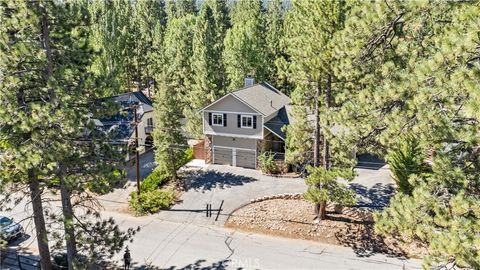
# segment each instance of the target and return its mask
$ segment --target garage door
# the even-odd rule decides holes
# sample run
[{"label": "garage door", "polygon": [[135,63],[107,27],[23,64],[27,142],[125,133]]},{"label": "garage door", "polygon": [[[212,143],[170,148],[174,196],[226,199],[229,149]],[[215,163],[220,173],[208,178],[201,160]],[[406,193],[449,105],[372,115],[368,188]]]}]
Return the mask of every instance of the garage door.
[{"label": "garage door", "polygon": [[236,166],[255,169],[256,167],[256,154],[254,150],[244,150],[236,149]]},{"label": "garage door", "polygon": [[228,148],[214,147],[214,162],[215,164],[232,165],[232,149]]}]

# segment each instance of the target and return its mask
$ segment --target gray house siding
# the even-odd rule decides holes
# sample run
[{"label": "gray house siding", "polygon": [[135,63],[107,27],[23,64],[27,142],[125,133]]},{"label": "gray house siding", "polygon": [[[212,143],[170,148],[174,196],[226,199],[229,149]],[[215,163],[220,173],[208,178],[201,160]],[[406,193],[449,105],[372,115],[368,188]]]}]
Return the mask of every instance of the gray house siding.
[{"label": "gray house siding", "polygon": [[[230,113],[210,111],[205,111],[203,119],[204,129],[204,134],[217,135],[225,135],[234,137],[238,137],[247,136],[253,138],[261,139],[263,134],[263,119],[261,115],[254,115],[256,118],[256,128],[244,128],[238,127],[238,117],[239,113]],[[210,125],[209,120],[209,113],[218,113],[226,115],[226,126],[220,126]],[[242,115],[253,115],[251,114],[239,114]]]},{"label": "gray house siding", "polygon": [[256,140],[254,139],[235,138],[231,137],[223,136],[213,136],[213,145],[216,146],[220,146],[234,148],[240,148],[256,150]]},{"label": "gray house siding", "polygon": [[212,111],[219,111],[234,112],[255,113],[259,113],[253,109],[232,96],[229,95],[219,100],[215,103],[209,106],[206,110]]}]

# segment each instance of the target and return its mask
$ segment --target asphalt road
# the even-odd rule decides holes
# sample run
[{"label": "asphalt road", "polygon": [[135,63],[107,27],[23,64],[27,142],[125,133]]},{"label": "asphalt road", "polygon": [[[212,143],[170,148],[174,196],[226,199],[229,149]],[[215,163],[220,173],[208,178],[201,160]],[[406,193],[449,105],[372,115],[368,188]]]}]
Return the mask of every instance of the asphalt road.
[{"label": "asphalt road", "polygon": [[[368,257],[358,257],[351,248],[322,244],[317,242],[291,239],[241,232],[215,226],[172,222],[161,220],[156,216],[151,216],[135,218],[122,215],[114,214],[115,220],[120,223],[122,227],[131,226],[140,226],[141,230],[129,246],[136,269],[152,265],[157,267],[153,269],[373,269],[420,269],[420,262],[416,260],[403,260],[378,254]],[[120,260],[120,255],[116,258]]]},{"label": "asphalt road", "polygon": [[[368,257],[357,256],[351,248],[328,245],[317,242],[276,237],[237,231],[213,225],[192,224],[185,222],[181,223],[162,220],[158,215],[135,217],[125,213],[102,211],[103,218],[113,217],[121,228],[142,228],[135,236],[133,242],[128,244],[131,251],[135,269],[144,269],[148,266],[155,266],[149,269],[294,269],[420,269],[420,260],[404,260],[380,254],[375,254]],[[18,246],[29,249],[31,253],[36,254],[36,241],[33,225],[29,219],[21,222],[30,236],[17,242]],[[22,202],[9,213],[0,213],[5,215],[12,216],[18,221],[31,213],[31,207],[25,208]],[[54,211],[59,211],[59,205],[50,203],[47,207]],[[115,258],[120,266],[122,254],[118,254]]]}]

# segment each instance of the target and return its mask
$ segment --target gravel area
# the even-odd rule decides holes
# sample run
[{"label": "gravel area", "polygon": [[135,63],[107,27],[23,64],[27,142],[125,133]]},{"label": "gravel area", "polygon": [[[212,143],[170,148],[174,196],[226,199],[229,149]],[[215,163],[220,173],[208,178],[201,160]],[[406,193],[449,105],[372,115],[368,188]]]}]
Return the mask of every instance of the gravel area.
[{"label": "gravel area", "polygon": [[328,219],[316,224],[312,223],[315,218],[313,204],[304,200],[273,199],[254,203],[245,206],[232,213],[226,224],[227,227],[243,230],[293,238],[307,239],[332,244],[352,247],[359,256],[368,256],[375,253],[384,253],[397,256],[412,257],[418,257],[425,252],[419,245],[407,245],[391,239],[386,239],[374,233],[372,213],[368,210],[346,207],[339,213],[334,212],[333,206],[327,207]]}]

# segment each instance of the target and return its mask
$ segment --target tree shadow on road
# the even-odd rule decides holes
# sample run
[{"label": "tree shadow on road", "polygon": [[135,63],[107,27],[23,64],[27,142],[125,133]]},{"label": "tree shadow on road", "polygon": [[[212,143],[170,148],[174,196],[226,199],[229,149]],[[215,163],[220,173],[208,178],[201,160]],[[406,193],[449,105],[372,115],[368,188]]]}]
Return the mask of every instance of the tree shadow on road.
[{"label": "tree shadow on road", "polygon": [[222,188],[220,189],[229,188],[232,186],[239,186],[248,183],[252,182],[257,181],[257,179],[240,175],[236,175],[231,173],[227,173],[212,171],[196,171],[192,172],[187,172],[185,176],[185,181],[187,190],[191,189],[210,190],[214,188]]},{"label": "tree shadow on road", "polygon": [[[203,264],[207,261],[206,260],[200,259],[195,262],[187,265],[185,266],[172,266],[165,268],[161,268],[156,266],[150,265],[136,266],[132,269],[141,270],[195,270],[218,270],[233,269],[227,264],[231,261],[229,260],[223,260],[209,264],[205,265]],[[235,268],[239,270],[243,268]]]},{"label": "tree shadow on road", "polygon": [[386,184],[376,183],[373,187],[369,188],[363,185],[357,183],[353,183],[348,186],[357,194],[361,197],[356,200],[358,201],[356,206],[360,207],[364,207],[376,209],[381,208],[388,206],[390,199],[395,193],[395,189],[393,184]]}]

